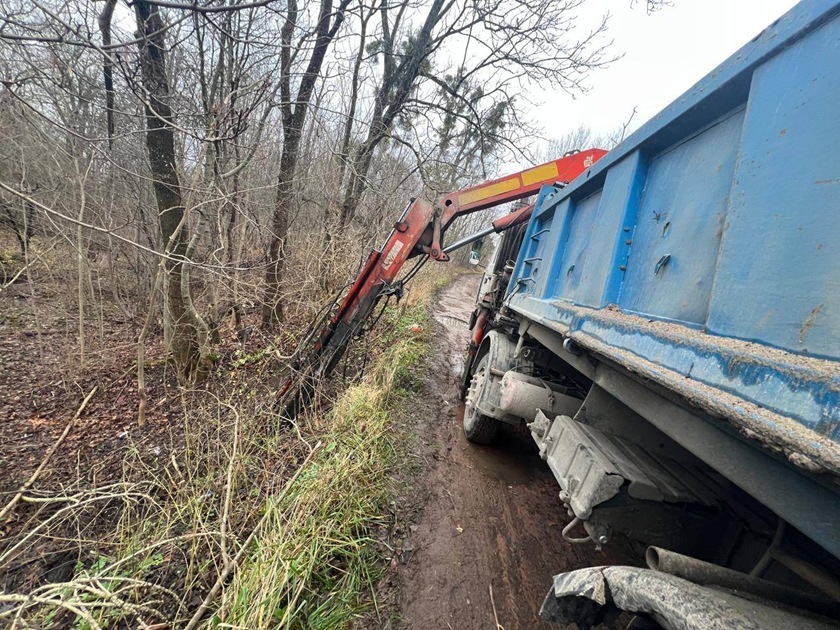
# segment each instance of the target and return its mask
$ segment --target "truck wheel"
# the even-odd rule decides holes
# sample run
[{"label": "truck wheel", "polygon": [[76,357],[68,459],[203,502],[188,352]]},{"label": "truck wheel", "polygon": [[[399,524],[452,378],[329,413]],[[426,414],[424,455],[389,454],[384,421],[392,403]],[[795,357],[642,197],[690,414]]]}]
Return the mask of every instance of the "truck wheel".
[{"label": "truck wheel", "polygon": [[464,356],[464,364],[459,387],[459,399],[462,401],[466,401],[469,390],[472,377],[472,370],[474,358],[470,356],[470,349],[468,348]]},{"label": "truck wheel", "polygon": [[477,444],[486,445],[492,442],[498,430],[499,422],[495,419],[480,413],[476,408],[477,403],[480,398],[485,385],[487,372],[489,368],[488,356],[484,355],[476,366],[468,390],[465,403],[463,422],[464,433],[468,441]]}]

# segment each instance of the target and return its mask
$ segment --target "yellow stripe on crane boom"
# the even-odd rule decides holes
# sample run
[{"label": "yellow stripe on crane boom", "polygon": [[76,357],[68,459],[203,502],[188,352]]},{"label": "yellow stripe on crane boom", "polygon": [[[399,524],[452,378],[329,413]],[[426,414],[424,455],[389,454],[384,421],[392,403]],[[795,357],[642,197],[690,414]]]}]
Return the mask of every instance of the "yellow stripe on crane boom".
[{"label": "yellow stripe on crane boom", "polygon": [[522,172],[521,176],[523,186],[528,186],[540,182],[557,178],[559,174],[558,166],[556,162],[551,162]]},{"label": "yellow stripe on crane boom", "polygon": [[508,179],[475,188],[458,195],[458,203],[463,206],[518,189],[521,185],[519,175]]}]

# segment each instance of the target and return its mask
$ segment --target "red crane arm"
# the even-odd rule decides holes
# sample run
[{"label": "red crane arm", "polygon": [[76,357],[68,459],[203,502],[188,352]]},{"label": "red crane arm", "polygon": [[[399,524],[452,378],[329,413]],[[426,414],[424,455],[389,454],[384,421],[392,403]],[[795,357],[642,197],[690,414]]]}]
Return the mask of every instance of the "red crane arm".
[{"label": "red crane arm", "polygon": [[571,181],[591,166],[607,152],[602,149],[591,149],[566,156],[520,172],[498,178],[475,186],[450,193],[440,199],[437,205],[445,210],[441,219],[445,230],[453,220],[459,216],[529,196],[536,193],[544,185]]},{"label": "red crane arm", "polygon": [[[535,194],[542,186],[571,181],[582,173],[607,152],[601,149],[590,149],[569,155],[535,167],[445,195],[433,206],[421,199],[412,200],[381,249],[371,251],[364,266],[338,308],[316,338],[312,349],[321,361],[321,374],[329,373],[338,361],[352,336],[359,331],[383,295],[398,293],[401,289],[396,279],[408,258],[424,254],[435,260],[444,261],[449,259],[442,247],[443,236],[454,220],[461,216]],[[528,220],[533,207],[529,206],[493,222],[494,228],[499,231]]]}]

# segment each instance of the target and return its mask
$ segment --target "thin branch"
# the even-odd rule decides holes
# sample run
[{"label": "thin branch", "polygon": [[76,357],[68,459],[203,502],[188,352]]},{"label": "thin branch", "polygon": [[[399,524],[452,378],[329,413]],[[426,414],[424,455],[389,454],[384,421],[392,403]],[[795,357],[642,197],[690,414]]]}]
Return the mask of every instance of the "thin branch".
[{"label": "thin branch", "polygon": [[211,4],[200,4],[197,2],[188,3],[180,2],[174,2],[166,0],[145,0],[149,4],[164,8],[192,11],[193,12],[209,14],[216,13],[226,13],[235,12],[243,10],[267,6],[279,0],[258,0],[253,2],[236,5],[221,5],[215,6]]}]

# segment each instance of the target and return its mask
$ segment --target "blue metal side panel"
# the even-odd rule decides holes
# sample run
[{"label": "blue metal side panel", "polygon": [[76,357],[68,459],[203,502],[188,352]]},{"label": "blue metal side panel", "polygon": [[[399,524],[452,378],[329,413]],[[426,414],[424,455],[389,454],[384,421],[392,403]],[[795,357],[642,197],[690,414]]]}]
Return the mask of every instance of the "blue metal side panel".
[{"label": "blue metal side panel", "polygon": [[[525,234],[519,256],[515,265],[512,277],[517,278],[517,282],[510,282],[508,289],[508,296],[515,294],[536,294],[544,291],[545,282],[549,278],[549,274],[540,272],[540,262],[544,259],[548,262],[543,266],[547,269],[556,249],[559,244],[559,239],[552,237],[551,229],[553,225],[556,206],[553,202],[558,198],[557,190],[550,186],[543,186],[535,202],[535,209]],[[563,214],[569,203],[568,199],[564,204]]]},{"label": "blue metal side panel", "polygon": [[568,236],[575,207],[575,202],[567,198],[554,205],[546,204],[546,208],[538,220],[542,228],[549,233],[539,236],[542,246],[542,256],[534,263],[540,267],[534,270],[540,275],[540,280],[532,286],[536,295],[551,295],[557,279],[560,274],[560,265],[562,261],[562,252],[568,240]]},{"label": "blue metal side panel", "polygon": [[797,462],[805,461],[840,475],[840,89],[840,0],[805,0],[562,191],[546,188],[539,197],[507,299],[514,311],[667,388]]},{"label": "blue metal side panel", "polygon": [[662,318],[700,325],[705,322],[720,239],[743,121],[743,110],[728,117],[651,161],[634,232],[626,274],[618,303],[623,309],[631,312],[655,314]]},{"label": "blue metal side panel", "polygon": [[557,295],[584,305],[599,306],[605,270],[600,262],[609,260],[596,245],[597,238],[593,238],[601,222],[599,207],[601,199],[601,190],[575,204],[570,216],[562,251],[558,253],[560,262],[557,274],[552,274],[555,281],[550,294]]},{"label": "blue metal side panel", "polygon": [[[632,228],[636,221],[637,209],[645,179],[646,164],[639,152],[635,152],[609,170],[604,188],[577,202],[554,193],[554,188],[547,189],[552,195],[542,197],[535,205],[537,212],[526,239],[526,244],[539,239],[546,243],[536,260],[536,246],[531,244],[519,261],[529,260],[528,269],[533,271],[536,263],[548,270],[537,275],[549,278],[551,284],[529,283],[527,289],[519,289],[518,294],[534,293],[550,295],[594,307],[604,306],[616,300],[627,263],[631,244]],[[517,266],[513,274],[516,278],[521,266]],[[531,239],[531,234],[538,234],[537,238]],[[616,233],[624,237],[616,240]]]},{"label": "blue metal side panel", "polygon": [[788,350],[826,357],[840,357],[840,20],[834,20],[759,68],[754,75],[746,118],[741,159],[737,168],[708,325],[711,331],[728,336],[756,340]]},{"label": "blue metal side panel", "polygon": [[604,258],[603,254],[612,249],[612,254],[609,258],[609,274],[605,276],[600,306],[617,303],[628,265],[640,203],[647,175],[647,163],[639,150],[627,156],[608,171],[601,204],[605,208],[614,208],[615,212],[605,215],[598,244]]}]

